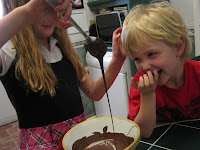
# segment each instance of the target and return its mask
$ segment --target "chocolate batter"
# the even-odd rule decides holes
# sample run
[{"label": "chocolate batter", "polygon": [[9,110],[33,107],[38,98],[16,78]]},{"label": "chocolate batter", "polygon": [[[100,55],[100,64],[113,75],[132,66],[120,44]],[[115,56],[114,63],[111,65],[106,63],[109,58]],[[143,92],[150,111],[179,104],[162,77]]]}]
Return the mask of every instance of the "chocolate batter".
[{"label": "chocolate batter", "polygon": [[[123,133],[115,133],[107,132],[107,127],[106,125],[103,129],[103,133],[101,134],[100,132],[96,132],[92,133],[95,134],[88,137],[84,137],[74,142],[73,147],[72,145],[72,150],[122,150],[129,146],[134,140],[134,138],[125,136]],[[115,140],[114,138],[115,136]]]}]

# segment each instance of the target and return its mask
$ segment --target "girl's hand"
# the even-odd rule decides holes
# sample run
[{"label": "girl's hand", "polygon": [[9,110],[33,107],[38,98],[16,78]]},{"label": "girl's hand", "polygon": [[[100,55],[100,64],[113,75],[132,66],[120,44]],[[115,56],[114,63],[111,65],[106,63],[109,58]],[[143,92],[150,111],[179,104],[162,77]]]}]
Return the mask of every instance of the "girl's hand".
[{"label": "girl's hand", "polygon": [[153,73],[153,75],[151,71],[148,71],[146,75],[145,73],[144,75],[139,77],[139,82],[136,82],[134,78],[134,76],[131,80],[131,84],[137,89],[142,93],[140,94],[146,95],[154,93],[157,86],[158,78],[158,74],[156,70],[154,70]]},{"label": "girl's hand", "polygon": [[[60,28],[64,28],[66,29],[72,25],[68,22],[67,21],[71,15],[72,9],[72,5],[70,0],[58,0],[58,4],[59,4],[57,7],[53,8],[44,0],[30,0],[26,5],[22,6],[25,10],[26,20],[27,24],[38,24],[49,25],[53,25]],[[65,21],[59,19],[58,16],[58,12],[62,12],[65,11],[64,19]]]},{"label": "girl's hand", "polygon": [[113,33],[113,42],[112,46],[113,52],[113,56],[117,58],[118,60],[123,59],[121,60],[125,60],[127,55],[126,51],[122,48],[121,37],[122,28],[120,28],[116,29]]},{"label": "girl's hand", "polygon": [[53,9],[57,12],[63,12],[64,11],[65,12],[64,16],[64,20],[66,21],[70,18],[72,11],[72,5],[71,0],[57,0],[58,2],[58,6]]}]

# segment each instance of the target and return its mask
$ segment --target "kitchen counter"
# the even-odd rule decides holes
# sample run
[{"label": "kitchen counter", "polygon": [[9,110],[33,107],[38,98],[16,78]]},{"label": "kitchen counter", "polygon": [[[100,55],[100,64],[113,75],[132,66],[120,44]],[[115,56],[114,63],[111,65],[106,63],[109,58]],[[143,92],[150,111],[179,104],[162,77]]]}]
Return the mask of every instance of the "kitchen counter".
[{"label": "kitchen counter", "polygon": [[199,150],[200,148],[200,120],[198,119],[199,120],[194,120],[178,122],[174,123],[163,124],[159,124],[154,130],[151,137],[147,139],[148,138],[141,138],[141,140],[136,149],[137,150],[184,150]]}]

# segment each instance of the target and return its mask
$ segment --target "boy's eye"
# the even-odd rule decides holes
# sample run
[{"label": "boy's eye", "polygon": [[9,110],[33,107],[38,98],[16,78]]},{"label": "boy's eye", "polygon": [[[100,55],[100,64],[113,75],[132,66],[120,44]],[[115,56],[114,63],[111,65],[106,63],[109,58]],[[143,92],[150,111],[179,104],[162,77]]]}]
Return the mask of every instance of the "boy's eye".
[{"label": "boy's eye", "polygon": [[134,61],[139,61],[139,58],[135,58]]},{"label": "boy's eye", "polygon": [[156,54],[157,53],[149,53],[148,56],[152,56]]}]

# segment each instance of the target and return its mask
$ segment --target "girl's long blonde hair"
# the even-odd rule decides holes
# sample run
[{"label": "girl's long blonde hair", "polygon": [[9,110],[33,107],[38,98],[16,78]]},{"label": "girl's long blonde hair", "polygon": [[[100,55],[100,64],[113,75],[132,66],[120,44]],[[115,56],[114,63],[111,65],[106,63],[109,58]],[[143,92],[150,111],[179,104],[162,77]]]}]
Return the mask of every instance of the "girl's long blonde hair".
[{"label": "girl's long blonde hair", "polygon": [[[34,33],[31,25],[28,25],[22,30],[17,33],[11,40],[14,46],[14,49],[16,49],[16,60],[15,58],[16,63],[15,72],[16,76],[20,81],[23,77],[28,86],[35,92],[41,91],[41,94],[49,93],[52,97],[56,94],[56,90],[55,90],[57,83],[57,78],[49,64],[46,63],[40,52],[38,45],[39,45],[39,41],[37,37]],[[61,50],[65,53],[66,57],[70,60],[76,70],[77,78],[79,81],[83,81],[85,79],[86,73],[86,72],[79,57],[74,50],[66,30],[57,28],[56,27],[52,36],[56,39],[58,40],[58,44]],[[8,13],[17,7],[21,6],[28,2],[30,0],[2,0],[4,8],[4,14]]]}]

